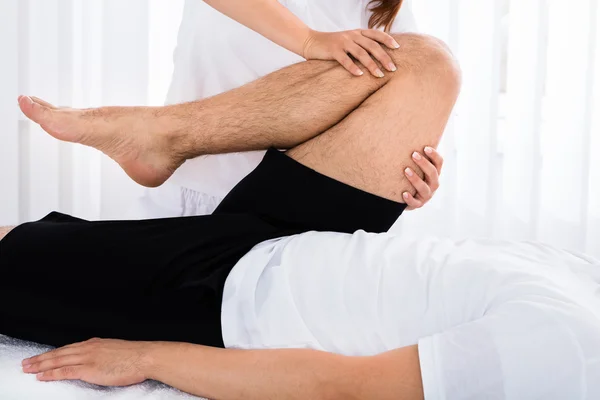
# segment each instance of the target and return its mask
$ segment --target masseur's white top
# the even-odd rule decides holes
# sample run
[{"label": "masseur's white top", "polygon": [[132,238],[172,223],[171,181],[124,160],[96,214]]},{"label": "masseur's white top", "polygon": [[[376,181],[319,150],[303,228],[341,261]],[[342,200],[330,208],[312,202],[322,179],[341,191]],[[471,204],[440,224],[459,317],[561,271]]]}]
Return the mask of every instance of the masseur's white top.
[{"label": "masseur's white top", "polygon": [[431,239],[417,241],[401,237],[358,232],[353,235],[326,233],[310,233],[262,243],[242,258],[227,279],[222,310],[223,335],[227,348],[311,348],[348,355],[371,355],[418,343],[426,399],[474,399],[556,400],[600,399],[600,262],[537,244],[475,240],[459,241]]},{"label": "masseur's white top", "polygon": [[[215,10],[200,0],[187,0],[174,59],[174,72],[167,103],[180,103],[208,97],[236,88],[286,66],[302,61],[301,57],[273,43]],[[158,189],[164,196],[154,200],[169,208],[171,203],[177,206],[183,201],[185,208],[183,215],[211,213],[215,207],[238,182],[258,165],[264,153],[254,152],[202,157],[187,162],[177,171],[164,188]],[[369,0],[279,0],[311,28],[322,31],[340,31],[367,27],[370,14],[365,10]],[[403,5],[393,28],[393,32],[414,31],[416,27],[411,7],[411,0],[406,0]],[[184,193],[167,193],[177,187],[190,189]],[[198,207],[188,203],[202,203]],[[173,216],[169,215],[148,215],[153,216]]]}]

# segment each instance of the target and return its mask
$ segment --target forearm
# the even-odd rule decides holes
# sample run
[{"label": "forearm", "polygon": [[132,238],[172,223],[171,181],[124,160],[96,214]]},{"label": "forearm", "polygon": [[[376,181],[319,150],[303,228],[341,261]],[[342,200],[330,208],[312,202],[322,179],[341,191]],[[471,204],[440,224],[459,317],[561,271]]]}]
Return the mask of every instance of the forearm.
[{"label": "forearm", "polygon": [[1,240],[15,227],[0,227],[0,240]]},{"label": "forearm", "polygon": [[282,350],[247,350],[219,349],[180,343],[157,343],[149,353],[148,378],[162,382],[192,394],[218,400],[245,399],[301,399],[348,398],[341,391],[350,387],[354,371],[352,358],[317,351],[296,349]]},{"label": "forearm", "polygon": [[302,56],[304,46],[309,34],[310,30],[305,24],[290,11],[282,5],[276,0],[205,0],[206,3],[220,12],[277,44],[297,54]]}]

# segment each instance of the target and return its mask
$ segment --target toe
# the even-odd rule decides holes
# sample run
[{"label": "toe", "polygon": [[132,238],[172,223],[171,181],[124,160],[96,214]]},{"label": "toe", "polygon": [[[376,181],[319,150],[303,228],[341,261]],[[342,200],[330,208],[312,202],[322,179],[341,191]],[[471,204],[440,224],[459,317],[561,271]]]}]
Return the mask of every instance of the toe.
[{"label": "toe", "polygon": [[31,98],[33,102],[48,108],[54,110],[58,109],[57,107],[52,104],[45,101],[41,99],[34,96],[31,96]]},{"label": "toe", "polygon": [[34,102],[31,97],[27,96],[23,96],[19,98],[19,105],[22,112],[31,120],[41,125],[46,122],[48,115],[49,109],[46,107]]}]

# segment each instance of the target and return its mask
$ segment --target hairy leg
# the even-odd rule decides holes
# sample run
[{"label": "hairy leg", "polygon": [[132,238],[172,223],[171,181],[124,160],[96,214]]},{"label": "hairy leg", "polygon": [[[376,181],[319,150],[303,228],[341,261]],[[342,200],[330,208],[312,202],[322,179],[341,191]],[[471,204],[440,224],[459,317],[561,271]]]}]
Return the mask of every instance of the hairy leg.
[{"label": "hairy leg", "polygon": [[[159,186],[187,159],[208,154],[265,149],[271,147],[290,148],[307,141],[336,125],[371,96],[394,81],[415,79],[423,65],[414,61],[422,58],[416,53],[403,48],[402,42],[400,49],[390,51],[399,68],[397,72],[388,74],[380,79],[371,76],[353,77],[335,62],[311,61],[290,66],[240,88],[211,98],[189,103],[164,107],[111,107],[87,110],[57,109],[38,99],[20,98],[21,108],[25,114],[56,138],[95,147],[112,157],[138,183],[148,186]],[[396,39],[407,43],[415,40],[436,43],[440,54],[445,52],[447,60],[452,57],[437,40],[425,36],[404,34],[396,35]],[[424,94],[407,92],[398,94],[410,99]],[[413,119],[408,113],[402,117],[409,122]],[[364,112],[370,122],[374,116]]]},{"label": "hairy leg", "polygon": [[320,135],[288,151],[288,155],[309,167],[337,180],[366,191],[397,202],[404,202],[406,193],[415,194],[415,189],[405,176],[406,167],[411,169],[407,172],[423,175],[411,153],[418,152],[423,153],[425,147],[438,145],[458,96],[460,88],[460,69],[442,43],[433,38],[417,35],[397,35],[396,39],[401,45],[402,50],[394,53],[392,57],[402,72],[391,78],[389,82],[366,99],[361,105],[342,121]]},{"label": "hairy leg", "polygon": [[0,240],[1,240],[15,227],[0,227]]}]

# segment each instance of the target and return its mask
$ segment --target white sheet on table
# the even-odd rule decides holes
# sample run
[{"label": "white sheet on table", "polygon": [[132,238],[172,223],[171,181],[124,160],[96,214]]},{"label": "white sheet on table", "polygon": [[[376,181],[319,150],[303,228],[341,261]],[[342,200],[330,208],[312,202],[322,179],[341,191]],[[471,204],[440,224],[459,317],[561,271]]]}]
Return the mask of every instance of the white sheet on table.
[{"label": "white sheet on table", "polygon": [[156,382],[146,382],[140,385],[124,388],[109,388],[99,387],[78,382],[56,382],[50,383],[37,381],[34,375],[28,375],[23,373],[20,366],[23,359],[43,352],[49,348],[38,345],[15,340],[0,335],[0,400],[89,400],[101,399],[114,400],[198,400],[199,398],[191,396]]}]

